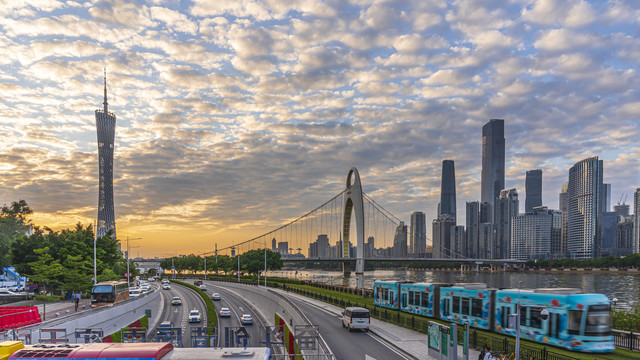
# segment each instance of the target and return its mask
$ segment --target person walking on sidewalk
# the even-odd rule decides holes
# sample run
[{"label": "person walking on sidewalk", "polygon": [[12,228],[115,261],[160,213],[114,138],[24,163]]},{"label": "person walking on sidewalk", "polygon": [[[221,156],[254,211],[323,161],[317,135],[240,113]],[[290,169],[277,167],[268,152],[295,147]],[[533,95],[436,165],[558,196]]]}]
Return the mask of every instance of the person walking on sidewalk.
[{"label": "person walking on sidewalk", "polygon": [[75,310],[77,313],[79,304],[80,299],[78,298],[80,298],[79,294],[74,294]]}]

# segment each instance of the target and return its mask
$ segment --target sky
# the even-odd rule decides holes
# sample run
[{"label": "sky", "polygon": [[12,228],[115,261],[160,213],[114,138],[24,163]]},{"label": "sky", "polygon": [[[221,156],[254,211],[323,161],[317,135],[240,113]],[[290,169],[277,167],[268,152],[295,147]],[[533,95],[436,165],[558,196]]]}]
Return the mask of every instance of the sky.
[{"label": "sky", "polygon": [[446,158],[455,160],[458,222],[464,224],[465,202],[480,199],[481,127],[491,118],[505,119],[506,188],[517,187],[523,212],[525,171],[543,169],[543,204],[557,209],[560,188],[573,164],[592,155],[604,160],[604,181],[612,184],[612,206],[626,195],[628,205],[640,183],[640,77],[640,2],[633,0],[588,1],[576,0],[416,0],[364,1],[276,0],[108,1],[0,0],[0,205],[24,198],[35,211],[32,222],[56,230],[94,222],[97,215],[98,177],[95,112],[103,103],[103,67],[107,69],[109,109],[117,115],[114,168],[116,228],[119,239],[133,238],[132,255],[149,256],[196,253],[261,235],[316,207],[343,190],[349,168],[358,167],[365,192],[393,214],[408,222],[412,211],[425,211],[428,225],[435,218],[440,195],[441,162]]}]

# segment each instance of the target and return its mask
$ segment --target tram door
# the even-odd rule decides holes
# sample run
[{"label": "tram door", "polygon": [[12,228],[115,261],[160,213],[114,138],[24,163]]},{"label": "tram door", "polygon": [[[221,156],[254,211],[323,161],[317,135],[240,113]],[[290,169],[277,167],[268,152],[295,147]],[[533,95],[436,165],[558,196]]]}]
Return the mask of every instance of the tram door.
[{"label": "tram door", "polygon": [[510,315],[511,311],[510,307],[506,306],[503,306],[502,309],[502,315],[501,324],[503,328],[508,328],[509,326],[508,320]]},{"label": "tram door", "polygon": [[551,312],[549,317],[548,330],[549,328],[548,333],[549,337],[558,338],[559,338],[559,333],[560,329],[559,324],[559,314]]}]

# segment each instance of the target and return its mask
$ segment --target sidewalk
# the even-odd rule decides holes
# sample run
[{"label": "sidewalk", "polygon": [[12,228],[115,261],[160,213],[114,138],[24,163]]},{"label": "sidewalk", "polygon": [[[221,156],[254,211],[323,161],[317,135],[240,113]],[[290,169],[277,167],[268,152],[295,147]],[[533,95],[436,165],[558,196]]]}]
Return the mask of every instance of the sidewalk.
[{"label": "sidewalk", "polygon": [[[436,358],[428,356],[427,335],[404,328],[396,325],[371,318],[370,328],[370,332],[375,335],[407,356],[415,359],[436,360]],[[294,297],[299,300],[303,301],[323,309],[336,316],[340,315],[344,309],[318,300],[313,299],[297,294],[278,289],[270,289],[290,297]],[[478,358],[480,352],[470,348],[469,359],[474,360]],[[462,359],[462,353],[463,347],[458,344],[458,358]]]}]

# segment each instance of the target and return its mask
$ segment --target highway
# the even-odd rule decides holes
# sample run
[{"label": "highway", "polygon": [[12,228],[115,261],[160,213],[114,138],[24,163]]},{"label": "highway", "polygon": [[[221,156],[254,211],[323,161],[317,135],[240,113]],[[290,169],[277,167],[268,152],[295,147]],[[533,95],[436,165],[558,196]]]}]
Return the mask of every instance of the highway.
[{"label": "highway", "polygon": [[[234,289],[226,287],[219,283],[207,281],[205,283],[207,287],[207,293],[210,297],[214,293],[218,292],[221,296],[221,301],[213,301],[216,308],[216,313],[218,314],[219,344],[224,346],[224,337],[225,327],[241,327],[240,319],[243,314],[250,314],[253,319],[253,325],[245,325],[245,328],[249,335],[248,346],[253,347],[265,346],[259,343],[265,340],[265,325],[262,320],[255,313],[246,300],[242,298],[241,293]],[[229,308],[231,312],[231,316],[227,318],[221,318],[218,313],[223,306]]]},{"label": "highway", "polygon": [[[292,296],[290,300],[302,311],[311,324],[319,326],[319,333],[334,354],[336,359],[365,359],[369,360],[396,359],[409,359],[392,349],[375,335],[369,332],[359,331],[348,332],[342,325],[339,317],[302,300],[298,300]],[[246,285],[209,281],[205,282],[210,294],[214,292],[221,293],[222,301],[214,301],[217,309],[223,306],[237,309],[243,307],[244,313],[250,313],[254,318],[254,328],[256,324],[256,318],[250,307],[245,307],[246,301],[242,299],[243,289],[249,289]],[[225,321],[235,324],[226,326],[238,326],[232,309],[232,318],[228,320],[222,319],[221,328],[225,326]],[[268,317],[274,314],[266,312],[259,302],[255,302],[250,305],[261,309]],[[261,287],[250,287],[251,291],[267,291]],[[262,340],[265,336],[263,326],[259,335]],[[251,346],[260,346],[253,343],[253,331]]]},{"label": "highway", "polygon": [[306,302],[291,298],[290,300],[305,314],[312,324],[319,326],[319,332],[322,337],[330,348],[336,359],[365,359],[369,360],[380,359],[407,359],[406,357],[393,350],[382,342],[372,333],[359,330],[354,330],[350,332],[345,328],[342,327],[341,318],[322,309],[316,307]]},{"label": "highway", "polygon": [[[170,283],[171,289],[167,290],[159,289],[165,306],[161,315],[161,321],[173,321],[174,327],[182,327],[183,341],[183,347],[191,347],[191,327],[204,327],[207,323],[207,314],[205,305],[201,297],[192,290],[176,283]],[[192,309],[196,309],[201,313],[201,323],[188,323],[188,314]],[[182,305],[176,306],[171,304],[171,299],[175,296],[181,297]],[[156,330],[150,336],[152,341],[156,341]]]}]

